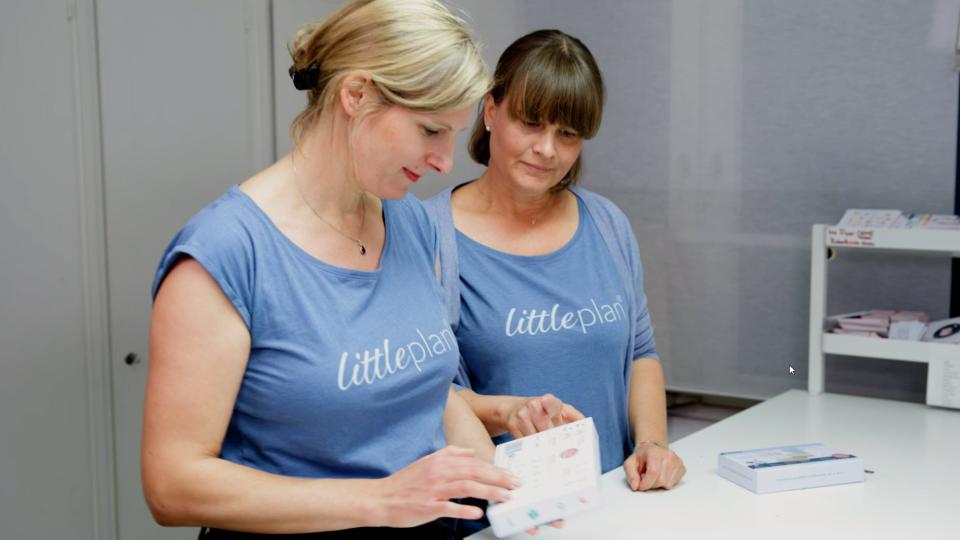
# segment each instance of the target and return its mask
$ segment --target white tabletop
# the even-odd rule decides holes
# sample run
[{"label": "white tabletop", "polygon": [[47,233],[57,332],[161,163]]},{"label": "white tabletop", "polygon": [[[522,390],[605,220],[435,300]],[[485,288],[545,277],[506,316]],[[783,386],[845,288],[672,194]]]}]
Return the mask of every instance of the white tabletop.
[{"label": "white tabletop", "polygon": [[[831,394],[809,395],[806,391],[791,390],[673,443],[671,447],[684,461],[688,472],[682,482],[671,491],[632,492],[625,484],[622,468],[605,474],[602,480],[604,508],[569,518],[563,529],[542,528],[536,539],[585,539],[696,538],[831,539],[835,538],[959,540],[960,530],[960,410],[931,408],[925,405]],[[726,451],[818,442],[862,457],[866,469],[874,471],[861,483],[757,495],[716,475],[718,453]],[[489,528],[470,537],[478,540],[495,538]],[[531,538],[523,533],[512,538]]]}]

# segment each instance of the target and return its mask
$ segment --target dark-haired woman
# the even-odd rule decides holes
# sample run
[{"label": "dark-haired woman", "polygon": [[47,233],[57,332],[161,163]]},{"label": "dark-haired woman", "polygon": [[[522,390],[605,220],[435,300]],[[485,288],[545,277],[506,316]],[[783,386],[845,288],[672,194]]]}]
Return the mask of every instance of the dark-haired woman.
[{"label": "dark-haired woman", "polygon": [[589,415],[598,427],[603,472],[623,466],[631,489],[672,488],[686,472],[681,459],[668,447],[664,381],[647,306],[637,243],[626,216],[609,200],[578,186],[583,141],[594,137],[600,125],[604,98],[603,79],[592,54],[579,40],[557,30],[541,30],[519,38],[501,55],[494,76],[494,88],[485,99],[470,142],[471,157],[487,167],[479,178],[443,192],[427,202],[440,230],[440,269],[450,315],[461,350],[460,391],[497,442],[530,434]]}]

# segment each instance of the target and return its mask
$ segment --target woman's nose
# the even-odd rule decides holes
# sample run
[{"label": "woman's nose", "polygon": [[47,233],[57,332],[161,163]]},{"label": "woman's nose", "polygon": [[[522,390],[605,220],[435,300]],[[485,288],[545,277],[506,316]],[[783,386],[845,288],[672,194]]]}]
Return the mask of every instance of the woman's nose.
[{"label": "woman's nose", "polygon": [[452,148],[441,153],[432,153],[428,155],[427,160],[428,166],[441,174],[447,174],[452,170],[453,162],[453,153]]},{"label": "woman's nose", "polygon": [[550,130],[544,130],[544,132],[535,143],[533,148],[536,153],[548,158],[552,158],[555,154],[555,134]]}]

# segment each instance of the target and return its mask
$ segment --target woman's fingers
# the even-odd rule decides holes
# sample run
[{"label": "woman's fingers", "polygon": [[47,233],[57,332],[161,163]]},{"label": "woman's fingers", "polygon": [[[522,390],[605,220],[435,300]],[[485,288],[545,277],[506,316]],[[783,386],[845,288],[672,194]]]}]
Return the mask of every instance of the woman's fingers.
[{"label": "woman's fingers", "polygon": [[539,432],[532,421],[530,411],[525,403],[515,410],[508,422],[509,431],[514,438],[519,438]]},{"label": "woman's fingers", "polygon": [[668,480],[663,487],[670,489],[677,485],[682,478],[685,474],[686,470],[684,465],[680,459],[676,457],[677,464],[671,468],[671,472],[670,476]]},{"label": "woman's fingers", "polygon": [[540,399],[531,399],[527,401],[526,406],[530,416],[531,422],[537,430],[537,432],[544,431],[553,427],[553,424],[551,416],[549,412],[543,405]]},{"label": "woman's fingers", "polygon": [[584,419],[585,417],[581,412],[574,407],[568,403],[564,403],[561,414],[563,423],[568,423]]},{"label": "woman's fingers", "polygon": [[[559,420],[562,414],[564,403],[558,398],[548,393],[539,399],[539,402],[546,415],[550,418]],[[555,421],[555,424],[559,424],[559,421]]]},{"label": "woman's fingers", "polygon": [[638,487],[638,491],[646,491],[652,489],[657,486],[660,478],[661,470],[657,465],[652,465],[648,459],[645,470],[641,477]]},{"label": "woman's fingers", "polygon": [[583,419],[584,415],[575,408],[549,393],[540,397],[527,399],[520,404],[512,411],[507,423],[508,430],[514,438],[518,438],[547,430],[556,426]]},{"label": "woman's fingers", "polygon": [[[565,523],[564,519],[560,519],[547,523],[546,525],[556,529],[560,529],[564,527]],[[539,534],[540,526],[525,530],[526,533],[531,536],[535,536]]]},{"label": "woman's fingers", "polygon": [[470,520],[474,520],[482,518],[484,514],[483,510],[476,506],[460,504],[449,501],[444,501],[440,503],[436,518],[444,517]]},{"label": "woman's fingers", "polygon": [[629,456],[623,465],[626,479],[629,486],[632,490],[636,491],[639,485],[640,479],[638,464],[638,458],[635,452]]},{"label": "woman's fingers", "polygon": [[511,498],[510,491],[506,489],[492,485],[472,480],[457,480],[449,483],[438,489],[438,496],[443,499],[449,499],[472,498],[500,502],[506,501]]},{"label": "woman's fingers", "polygon": [[388,526],[408,527],[443,517],[452,517],[462,519],[480,519],[484,513],[475,506],[452,503],[450,499],[471,498],[501,501],[510,499],[510,490],[519,487],[519,480],[507,471],[475,457],[472,450],[450,446],[424,457],[384,479],[379,491],[387,508]]},{"label": "woman's fingers", "polygon": [[639,449],[624,462],[625,475],[629,486],[636,491],[645,491],[650,489],[661,488],[669,489],[675,486],[682,478],[686,471],[685,467],[681,459],[671,450],[655,446],[651,446],[644,449]]},{"label": "woman's fingers", "polygon": [[[471,459],[470,461],[449,465],[446,470],[447,476],[445,481],[454,482],[468,480],[509,490],[519,487],[519,479],[508,471],[478,459]],[[490,497],[477,497],[481,499]]]}]

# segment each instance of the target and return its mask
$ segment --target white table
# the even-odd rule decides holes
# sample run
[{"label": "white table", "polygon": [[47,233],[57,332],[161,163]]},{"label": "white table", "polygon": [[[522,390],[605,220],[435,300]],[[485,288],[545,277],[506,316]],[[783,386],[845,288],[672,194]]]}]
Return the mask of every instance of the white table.
[{"label": "white table", "polygon": [[[542,528],[536,539],[601,539],[686,538],[789,539],[817,540],[838,538],[960,540],[960,410],[931,408],[925,405],[831,394],[809,395],[806,391],[791,390],[675,442],[672,447],[684,460],[688,472],[682,482],[671,491],[633,492],[625,485],[622,469],[608,472],[602,478],[604,504],[602,509],[569,518],[563,529]],[[716,475],[719,452],[814,442],[820,442],[863,458],[866,469],[874,471],[861,483],[757,495]],[[489,528],[469,538],[479,540],[496,538]],[[531,539],[524,533],[511,538]]]}]

